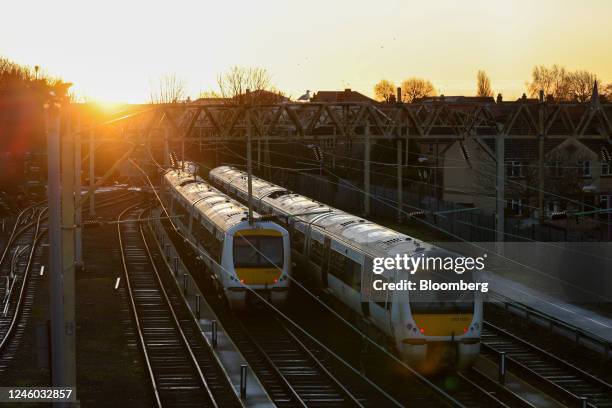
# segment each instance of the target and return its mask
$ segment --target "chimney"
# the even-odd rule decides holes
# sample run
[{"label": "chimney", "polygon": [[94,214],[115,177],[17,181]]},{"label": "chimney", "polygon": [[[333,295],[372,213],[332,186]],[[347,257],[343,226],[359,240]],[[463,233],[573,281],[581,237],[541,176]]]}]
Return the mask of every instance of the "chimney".
[{"label": "chimney", "polygon": [[344,91],[346,93],[351,93],[351,88],[345,88]]},{"label": "chimney", "polygon": [[398,103],[402,102],[402,92],[401,87],[397,87],[396,94],[397,92],[396,100]]},{"label": "chimney", "polygon": [[544,91],[541,89],[539,92],[539,100],[540,102],[544,102]]},{"label": "chimney", "polygon": [[503,98],[501,93],[498,93],[496,101],[496,103],[501,103],[503,102]]}]

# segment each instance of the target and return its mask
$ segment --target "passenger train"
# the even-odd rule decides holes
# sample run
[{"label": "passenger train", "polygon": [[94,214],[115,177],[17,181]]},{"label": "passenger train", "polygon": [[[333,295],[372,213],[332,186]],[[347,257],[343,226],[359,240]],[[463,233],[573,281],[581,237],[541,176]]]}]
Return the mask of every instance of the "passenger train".
[{"label": "passenger train", "polygon": [[[470,280],[470,272],[459,275],[452,271],[420,270],[413,275],[398,270],[384,271],[382,275],[373,274],[373,259],[406,254],[411,257],[426,256],[450,256],[456,259],[457,255],[395,231],[289,191],[284,188],[253,176],[252,181],[253,207],[262,214],[270,214],[286,220],[285,225],[290,232],[295,261],[305,266],[308,274],[340,301],[392,339],[402,359],[422,372],[429,373],[450,369],[461,369],[471,365],[479,352],[482,321],[482,298],[480,292],[466,291],[376,291],[371,288],[375,280],[390,282],[427,278],[437,282],[447,282],[459,279]],[[227,165],[210,170],[209,176],[211,183],[240,200],[247,201],[247,174]]]},{"label": "passenger train", "polygon": [[204,253],[201,257],[212,273],[214,285],[226,298],[233,309],[242,309],[249,305],[256,297],[249,289],[254,290],[275,305],[280,305],[286,300],[290,283],[289,278],[291,263],[290,238],[286,229],[274,222],[258,220],[258,214],[254,212],[252,221],[248,221],[248,211],[246,207],[221,192],[196,175],[197,169],[193,163],[179,163],[181,168],[165,170],[162,181],[163,189],[162,199],[172,216],[177,216],[175,223],[182,233],[192,241]]}]

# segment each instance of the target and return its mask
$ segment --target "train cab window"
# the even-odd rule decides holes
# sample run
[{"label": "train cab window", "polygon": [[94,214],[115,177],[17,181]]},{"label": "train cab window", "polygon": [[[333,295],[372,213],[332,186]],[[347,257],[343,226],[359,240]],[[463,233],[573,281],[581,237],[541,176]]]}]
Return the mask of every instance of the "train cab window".
[{"label": "train cab window", "polygon": [[[411,292],[409,302],[412,313],[420,313],[424,314],[431,313],[451,314],[456,313],[473,313],[474,307],[474,292],[457,290],[421,290]],[[470,282],[474,281],[472,273],[468,271],[461,275],[452,272],[444,271],[422,271],[422,275],[427,273],[427,278],[436,283],[451,283],[463,280]]]},{"label": "train cab window", "polygon": [[283,267],[283,243],[282,236],[248,235],[243,235],[235,234],[233,241],[233,247],[234,267],[239,268],[258,268]]}]

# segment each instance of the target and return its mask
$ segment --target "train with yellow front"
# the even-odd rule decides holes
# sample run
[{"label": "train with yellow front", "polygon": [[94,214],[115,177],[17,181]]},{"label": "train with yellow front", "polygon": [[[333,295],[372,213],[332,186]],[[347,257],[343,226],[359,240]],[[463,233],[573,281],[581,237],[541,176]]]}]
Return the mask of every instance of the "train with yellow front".
[{"label": "train with yellow front", "polygon": [[[295,193],[261,178],[252,177],[252,202],[257,211],[285,221],[281,224],[290,231],[294,258],[322,288],[375,327],[392,341],[404,361],[424,372],[434,372],[443,369],[461,369],[471,365],[479,353],[483,309],[481,292],[474,290],[375,290],[385,284],[412,281],[416,284],[423,280],[433,287],[454,285],[461,281],[469,287],[475,287],[476,276],[470,270],[459,274],[454,271],[421,268],[413,273],[393,268],[374,273],[375,260],[394,258],[398,255],[410,258],[459,259],[458,255],[401,233]],[[210,170],[209,177],[211,182],[226,193],[240,200],[246,201],[248,188],[246,173],[228,165]]]},{"label": "train with yellow front", "polygon": [[281,305],[287,299],[290,282],[291,262],[290,237],[287,230],[274,222],[260,220],[257,212],[249,221],[247,208],[206,182],[196,174],[197,167],[192,163],[180,163],[177,167],[166,170],[162,178],[162,199],[171,216],[176,218],[174,223],[184,236],[196,247],[200,257],[211,272],[214,286],[227,300],[233,309],[246,308],[255,301],[262,299],[276,305]]}]

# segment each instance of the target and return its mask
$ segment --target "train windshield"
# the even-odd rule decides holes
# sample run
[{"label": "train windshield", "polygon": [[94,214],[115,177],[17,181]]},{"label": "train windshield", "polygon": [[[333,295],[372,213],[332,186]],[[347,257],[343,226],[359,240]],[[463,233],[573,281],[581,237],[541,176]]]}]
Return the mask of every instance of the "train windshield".
[{"label": "train windshield", "polygon": [[283,243],[282,236],[268,235],[235,234],[233,241],[233,255],[235,268],[260,268],[283,267]]},{"label": "train windshield", "polygon": [[411,291],[409,300],[411,310],[413,314],[447,313],[451,314],[456,313],[472,313],[474,309],[474,292],[469,290],[461,290],[459,286],[455,291],[451,289],[453,286],[462,282],[467,283],[474,282],[473,275],[469,270],[460,275],[452,271],[437,271],[419,271],[413,276],[411,280],[416,280],[419,290]]}]

